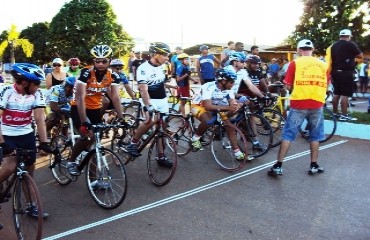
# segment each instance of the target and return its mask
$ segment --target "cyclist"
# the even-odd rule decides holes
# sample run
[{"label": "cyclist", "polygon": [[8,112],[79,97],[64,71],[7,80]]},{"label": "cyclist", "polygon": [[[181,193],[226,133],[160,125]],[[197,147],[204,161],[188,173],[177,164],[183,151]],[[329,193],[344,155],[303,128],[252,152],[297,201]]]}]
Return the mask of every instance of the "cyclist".
[{"label": "cyclist", "polygon": [[[162,113],[166,113],[169,111],[168,102],[166,95],[165,87],[174,88],[174,87],[167,83],[165,83],[165,74],[163,70],[163,64],[169,60],[169,55],[171,52],[170,48],[167,44],[160,42],[155,42],[150,44],[149,50],[150,54],[150,60],[140,65],[137,70],[137,77],[139,88],[146,113],[147,119],[150,119],[148,112],[152,112],[155,109]],[[137,145],[143,134],[147,132],[156,122],[156,120],[146,122],[146,124],[141,124],[135,133],[131,141],[131,143],[127,148],[128,152],[134,157],[137,157],[141,155],[137,149]],[[157,161],[158,165],[163,167],[172,168],[173,164],[166,156],[158,156]]]},{"label": "cyclist", "polygon": [[[222,69],[218,69],[216,73],[216,81],[205,83],[201,88],[199,95],[194,99],[194,103],[192,105],[192,112],[194,115],[200,122],[198,129],[192,138],[192,145],[194,151],[202,150],[202,146],[200,138],[214,122],[213,119],[215,112],[222,112],[223,120],[227,120],[227,118],[233,115],[242,105],[242,104],[236,102],[234,94],[231,90],[237,78],[236,72],[226,68]],[[236,159],[241,160],[245,157],[243,152],[239,149],[236,138],[236,135],[227,129],[227,133],[232,145]]]},{"label": "cyclist", "polygon": [[51,91],[49,103],[51,112],[50,113],[45,120],[46,124],[46,129],[47,133],[51,133],[50,132],[54,126],[58,126],[59,122],[63,120],[64,116],[63,111],[70,111],[70,102],[73,96],[73,89],[75,82],[75,77],[67,77],[65,82],[60,85],[56,85],[51,88]]},{"label": "cyclist", "polygon": [[119,88],[120,78],[118,74],[108,69],[109,64],[112,53],[112,49],[106,45],[96,45],[90,51],[94,58],[94,65],[89,68],[83,68],[79,77],[76,82],[73,95],[73,99],[71,102],[71,114],[74,126],[79,128],[79,133],[81,134],[82,138],[78,140],[74,146],[67,167],[69,174],[77,176],[81,172],[77,169],[77,165],[74,161],[80,154],[84,150],[94,141],[93,134],[89,131],[92,124],[97,124],[102,123],[103,112],[101,111],[103,94],[107,93],[113,104],[119,118],[122,119],[122,113],[119,95]]},{"label": "cyclist", "polygon": [[110,68],[111,68],[113,72],[117,73],[120,77],[122,83],[126,91],[132,99],[135,99],[135,95],[132,89],[129,84],[129,82],[126,75],[123,71],[124,66],[124,62],[122,60],[118,59],[113,59],[110,64]]},{"label": "cyclist", "polygon": [[80,73],[81,69],[79,68],[80,64],[80,60],[77,58],[70,58],[68,61],[69,67],[67,71],[67,76],[74,77],[78,77]]},{"label": "cyclist", "polygon": [[[237,80],[232,89],[237,98],[239,102],[245,103],[249,97],[255,97],[264,98],[265,96],[253,83],[248,73],[244,67],[244,63],[247,59],[246,55],[242,52],[236,52],[231,54],[229,58],[230,64],[227,68],[231,71],[235,71],[237,75]],[[263,150],[267,147],[260,143],[258,139],[255,137],[252,139],[253,149],[259,150]],[[254,118],[251,118],[251,125],[255,133],[257,131],[255,122]],[[253,110],[253,101],[248,103],[250,109]]]},{"label": "cyclist", "polygon": [[[40,82],[45,80],[45,75],[43,71],[35,65],[27,63],[17,63],[12,66],[13,69],[10,72],[15,81],[14,85],[0,86],[0,113],[1,119],[0,146],[2,149],[3,158],[0,166],[0,185],[15,171],[17,163],[14,151],[17,148],[24,148],[28,150],[33,150],[34,152],[29,154],[29,156],[25,163],[27,170],[31,176],[34,176],[35,163],[36,159],[36,140],[34,130],[32,127],[32,117],[35,121],[40,142],[39,149],[49,153],[52,152],[47,142],[45,122],[45,115],[44,111],[45,105],[45,97],[39,89]],[[35,206],[30,206],[30,216],[38,217],[38,212]],[[44,211],[44,217],[49,216]]]}]

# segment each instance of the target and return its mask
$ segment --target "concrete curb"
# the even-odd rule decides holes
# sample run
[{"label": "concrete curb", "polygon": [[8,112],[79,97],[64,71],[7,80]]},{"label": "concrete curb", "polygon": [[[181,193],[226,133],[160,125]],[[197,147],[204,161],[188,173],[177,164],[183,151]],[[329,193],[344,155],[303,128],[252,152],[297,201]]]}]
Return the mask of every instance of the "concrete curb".
[{"label": "concrete curb", "polygon": [[338,120],[337,124],[337,128],[335,134],[336,135],[345,137],[362,139],[366,140],[370,140],[370,125],[360,124],[351,123],[347,122],[339,122]]}]

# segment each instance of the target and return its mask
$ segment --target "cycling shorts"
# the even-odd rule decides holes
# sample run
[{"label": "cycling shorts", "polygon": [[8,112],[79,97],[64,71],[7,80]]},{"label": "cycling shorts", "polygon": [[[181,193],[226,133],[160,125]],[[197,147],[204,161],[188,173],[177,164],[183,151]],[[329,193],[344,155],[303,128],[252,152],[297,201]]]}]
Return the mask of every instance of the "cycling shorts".
[{"label": "cycling shorts", "polygon": [[31,166],[35,163],[36,159],[36,139],[35,134],[36,133],[32,132],[27,134],[18,136],[7,136],[5,135],[3,136],[4,140],[8,146],[15,149],[18,148],[23,148],[28,150],[32,150],[35,152],[27,154],[27,158],[25,161],[25,165],[27,166]]}]

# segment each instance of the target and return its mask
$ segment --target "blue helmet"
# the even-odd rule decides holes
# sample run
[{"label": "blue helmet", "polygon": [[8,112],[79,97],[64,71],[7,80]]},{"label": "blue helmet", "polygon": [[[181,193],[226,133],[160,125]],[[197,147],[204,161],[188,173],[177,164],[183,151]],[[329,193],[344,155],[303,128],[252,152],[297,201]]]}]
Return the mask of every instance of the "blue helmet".
[{"label": "blue helmet", "polygon": [[226,67],[225,68],[217,69],[215,74],[217,81],[225,80],[230,81],[235,81],[237,77],[236,72]]},{"label": "blue helmet", "polygon": [[26,80],[38,82],[45,80],[45,73],[37,66],[33,64],[27,63],[16,63],[11,67],[13,68],[10,73],[16,80]]},{"label": "blue helmet", "polygon": [[246,62],[247,58],[246,54],[243,52],[234,52],[232,53],[231,53],[229,57],[230,63],[234,60],[236,60],[243,63]]},{"label": "blue helmet", "polygon": [[75,80],[75,77],[67,77],[65,81],[65,85],[72,86],[74,86],[76,78]]}]

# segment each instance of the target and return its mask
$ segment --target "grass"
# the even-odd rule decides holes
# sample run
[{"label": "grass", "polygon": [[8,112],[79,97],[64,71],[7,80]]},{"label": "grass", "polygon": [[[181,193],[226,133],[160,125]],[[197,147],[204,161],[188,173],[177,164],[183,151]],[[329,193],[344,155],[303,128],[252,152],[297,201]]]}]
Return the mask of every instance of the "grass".
[{"label": "grass", "polygon": [[354,121],[353,123],[364,124],[370,125],[370,114],[366,112],[355,112],[351,113],[351,116],[358,119],[356,120],[358,121]]}]

